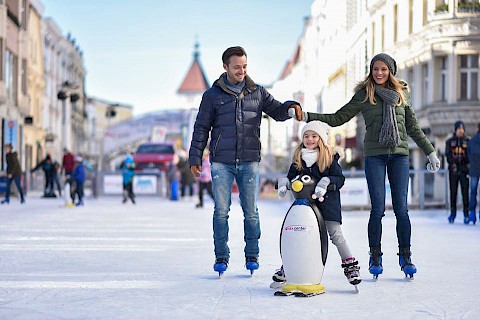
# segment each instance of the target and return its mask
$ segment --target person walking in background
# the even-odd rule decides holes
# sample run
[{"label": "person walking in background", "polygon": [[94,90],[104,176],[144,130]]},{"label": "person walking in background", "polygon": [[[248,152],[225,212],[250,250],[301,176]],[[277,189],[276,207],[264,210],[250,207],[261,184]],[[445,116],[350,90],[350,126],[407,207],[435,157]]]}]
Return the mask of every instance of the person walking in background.
[{"label": "person walking in background", "polygon": [[122,172],[123,186],[123,198],[122,203],[126,203],[128,201],[128,197],[135,205],[135,195],[133,191],[133,180],[135,173],[135,164],[132,156],[128,155],[122,163],[120,167]]},{"label": "person walking in background", "polygon": [[202,170],[198,179],[198,183],[199,187],[198,194],[199,201],[196,206],[198,208],[203,208],[203,193],[205,189],[210,196],[213,200],[212,183],[211,170],[210,163],[210,159],[208,149],[205,149],[204,154],[202,160]]},{"label": "person walking in background", "polygon": [[61,166],[57,160],[53,159],[52,160],[52,168],[53,166],[52,172],[50,188],[53,192],[55,186],[57,187],[59,194],[60,197],[62,194],[62,189],[58,176],[60,169],[61,171]]},{"label": "person walking in background", "polygon": [[7,183],[7,187],[6,192],[5,199],[0,202],[2,204],[10,204],[10,190],[12,181],[14,182],[17,188],[21,201],[20,199],[21,204],[25,203],[25,199],[23,191],[21,184],[21,167],[18,159],[17,152],[14,152],[12,144],[5,144],[6,156],[6,161]]},{"label": "person walking in background", "polygon": [[180,182],[181,196],[182,200],[186,199],[186,192],[188,188],[190,198],[192,198],[194,193],[193,184],[195,183],[196,179],[189,167],[188,160],[188,156],[186,150],[180,150],[178,153],[178,160],[177,167],[180,173]]},{"label": "person walking in background", "polygon": [[320,120],[332,126],[339,126],[347,122],[361,111],[367,128],[364,142],[365,164],[365,172],[371,203],[371,209],[368,227],[368,233],[370,252],[369,271],[376,277],[383,272],[381,244],[382,232],[382,219],[385,215],[385,198],[386,194],[385,179],[387,174],[391,189],[392,202],[396,220],[396,230],[399,249],[399,263],[402,271],[408,276],[412,277],[416,272],[416,268],[411,259],[411,225],[408,213],[407,199],[409,174],[409,158],[408,135],[428,157],[427,171],[434,172],[439,171],[440,163],[433,146],[427,138],[418,123],[411,102],[408,84],[396,78],[397,66],[395,60],[384,52],[374,56],[370,63],[370,71],[366,78],[357,85],[354,95],[351,100],[334,114],[326,114],[306,113],[303,118],[307,121]]},{"label": "person walking in background", "polygon": [[465,134],[465,127],[463,121],[457,121],[454,125],[454,132],[452,137],[446,140],[445,154],[447,159],[449,175],[450,197],[450,215],[448,218],[449,223],[453,223],[456,217],[457,205],[458,184],[460,183],[463,203],[464,224],[469,224],[469,196],[468,192],[469,186],[469,160],[467,156],[467,151],[469,139]]},{"label": "person walking in background", "polygon": [[[320,121],[311,121],[302,128],[301,139],[302,143],[299,144],[294,151],[291,164],[287,176],[279,180],[278,187],[278,193],[281,198],[285,197],[287,190],[287,186],[295,177],[300,176],[308,175],[318,181],[315,190],[316,199],[314,205],[317,206],[325,221],[326,228],[332,242],[336,247],[341,258],[341,265],[344,270],[344,274],[351,285],[358,285],[361,281],[360,272],[360,268],[356,259],[352,254],[343,234],[341,226],[342,220],[340,194],[340,190],[346,181],[339,163],[340,155],[334,151],[334,146],[329,144],[330,126]],[[272,277],[275,282],[280,283],[284,283],[286,279],[282,266]]]},{"label": "person walking in background", "polygon": [[74,204],[77,206],[83,206],[84,204],[83,200],[84,196],[84,184],[86,179],[85,170],[82,157],[76,155],[75,160],[75,167],[73,172],[72,175],[75,185],[75,191],[74,195],[78,195],[78,202]]},{"label": "person walking in background", "polygon": [[[477,127],[478,130],[476,134],[469,142],[467,148],[467,155],[469,162],[470,190],[469,209],[469,222],[476,223],[477,193],[480,175],[480,122]],[[480,212],[479,217],[480,219]]]},{"label": "person walking in background", "polygon": [[202,171],[202,159],[204,150],[211,134],[210,145],[212,184],[215,205],[213,216],[213,229],[215,260],[214,268],[220,275],[227,269],[230,253],[227,243],[229,230],[228,221],[231,202],[232,187],[234,178],[238,185],[241,206],[244,214],[244,231],[246,268],[252,272],[259,267],[258,261],[259,251],[260,225],[257,204],[259,176],[259,162],[261,158],[260,145],[260,128],[263,111],[277,121],[284,121],[292,117],[288,113],[291,109],[299,121],[303,118],[300,105],[293,101],[281,103],[273,98],[264,87],[256,84],[247,74],[247,54],[241,46],[227,48],[222,55],[223,67],[225,71],[203,95],[195,123],[189,154],[190,169],[197,178]]}]

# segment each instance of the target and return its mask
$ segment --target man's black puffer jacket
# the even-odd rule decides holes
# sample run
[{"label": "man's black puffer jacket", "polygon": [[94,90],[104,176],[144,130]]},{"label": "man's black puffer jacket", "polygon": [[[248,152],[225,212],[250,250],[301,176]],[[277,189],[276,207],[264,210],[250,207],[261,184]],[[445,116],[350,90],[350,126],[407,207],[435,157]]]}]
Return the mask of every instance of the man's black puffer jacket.
[{"label": "man's black puffer jacket", "polygon": [[247,75],[243,91],[238,95],[226,87],[223,74],[203,95],[196,120],[189,153],[189,166],[201,165],[203,151],[207,143],[211,130],[210,153],[210,161],[231,164],[241,162],[259,162],[261,158],[260,127],[263,111],[277,121],[284,121],[290,118],[288,114],[288,108],[293,104],[299,104],[293,101],[288,101],[283,104],[276,100],[262,86],[256,85]]}]

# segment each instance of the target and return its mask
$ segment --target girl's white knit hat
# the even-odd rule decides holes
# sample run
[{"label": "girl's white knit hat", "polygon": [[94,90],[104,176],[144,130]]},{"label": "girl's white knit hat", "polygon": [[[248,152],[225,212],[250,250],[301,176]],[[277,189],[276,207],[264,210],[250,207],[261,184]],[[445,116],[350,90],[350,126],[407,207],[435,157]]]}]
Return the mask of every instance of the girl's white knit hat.
[{"label": "girl's white knit hat", "polygon": [[313,131],[317,133],[322,140],[324,145],[326,146],[330,145],[328,144],[330,132],[331,127],[327,124],[323,122],[319,121],[311,121],[306,124],[302,129],[300,137],[301,141],[303,141],[303,137],[305,132],[308,131]]}]

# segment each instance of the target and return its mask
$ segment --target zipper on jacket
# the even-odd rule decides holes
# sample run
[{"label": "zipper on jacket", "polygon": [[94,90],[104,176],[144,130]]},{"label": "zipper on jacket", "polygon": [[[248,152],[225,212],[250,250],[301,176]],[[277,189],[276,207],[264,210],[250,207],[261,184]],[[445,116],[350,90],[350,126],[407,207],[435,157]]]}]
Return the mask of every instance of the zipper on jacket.
[{"label": "zipper on jacket", "polygon": [[220,132],[220,133],[214,147],[213,153],[213,157],[215,156],[217,147],[222,135],[223,131],[223,128]]}]

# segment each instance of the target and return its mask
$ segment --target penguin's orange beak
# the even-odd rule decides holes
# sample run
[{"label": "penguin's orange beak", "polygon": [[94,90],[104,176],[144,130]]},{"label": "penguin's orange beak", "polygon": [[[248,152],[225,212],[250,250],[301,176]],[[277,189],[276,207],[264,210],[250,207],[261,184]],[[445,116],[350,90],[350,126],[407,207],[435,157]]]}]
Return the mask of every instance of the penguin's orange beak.
[{"label": "penguin's orange beak", "polygon": [[292,186],[292,190],[296,192],[300,192],[303,188],[303,183],[299,180],[297,180],[293,182],[291,186]]}]

